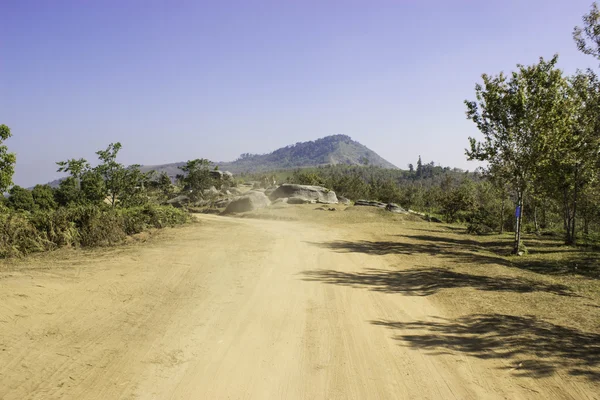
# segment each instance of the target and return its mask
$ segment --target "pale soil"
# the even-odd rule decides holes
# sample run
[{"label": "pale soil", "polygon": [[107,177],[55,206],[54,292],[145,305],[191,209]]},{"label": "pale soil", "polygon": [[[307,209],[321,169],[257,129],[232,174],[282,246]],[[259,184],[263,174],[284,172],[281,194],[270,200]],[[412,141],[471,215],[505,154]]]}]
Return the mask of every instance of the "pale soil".
[{"label": "pale soil", "polygon": [[[0,266],[0,399],[494,399],[600,399],[599,365],[582,354],[557,354],[570,343],[547,341],[547,354],[539,348],[527,353],[517,336],[459,318],[476,313],[505,314],[506,309],[494,309],[491,300],[507,301],[491,288],[450,283],[416,282],[392,275],[398,271],[439,267],[445,254],[391,251],[364,246],[385,234],[387,239],[417,246],[425,239],[392,237],[428,228],[429,224],[397,221],[391,228],[380,221],[366,224],[333,222],[334,213],[312,211],[305,207],[300,212],[313,213],[305,222],[199,216],[200,223],[162,233],[160,239],[118,250],[64,252]],[[579,339],[596,351],[593,332]],[[473,295],[478,302],[463,310],[454,308],[469,303],[464,298]],[[549,360],[552,370],[532,368]],[[536,344],[549,329],[542,329],[533,340]],[[542,296],[566,297],[543,289]],[[533,293],[505,293],[501,296],[527,296]]]}]

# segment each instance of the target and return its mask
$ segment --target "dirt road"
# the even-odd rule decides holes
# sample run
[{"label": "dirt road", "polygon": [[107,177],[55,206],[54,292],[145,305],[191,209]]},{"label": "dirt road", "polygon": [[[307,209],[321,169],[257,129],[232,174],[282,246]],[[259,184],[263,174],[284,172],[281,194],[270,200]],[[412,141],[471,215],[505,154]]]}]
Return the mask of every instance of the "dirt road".
[{"label": "dirt road", "polygon": [[387,270],[395,267],[388,257],[356,252],[338,252],[318,244],[329,241],[354,239],[349,232],[306,223],[226,218],[203,216],[199,224],[171,231],[164,240],[132,248],[88,254],[69,261],[10,268],[0,275],[0,399],[25,399],[445,399],[598,398],[591,388],[571,381],[567,375],[557,374],[543,380],[514,375],[507,360],[476,357],[453,351],[431,352],[398,344],[398,334],[420,335],[418,330],[391,329],[390,322],[437,321],[445,315],[427,296],[407,296],[360,288],[350,283],[330,284],[316,278],[320,271],[358,272],[367,269]]}]

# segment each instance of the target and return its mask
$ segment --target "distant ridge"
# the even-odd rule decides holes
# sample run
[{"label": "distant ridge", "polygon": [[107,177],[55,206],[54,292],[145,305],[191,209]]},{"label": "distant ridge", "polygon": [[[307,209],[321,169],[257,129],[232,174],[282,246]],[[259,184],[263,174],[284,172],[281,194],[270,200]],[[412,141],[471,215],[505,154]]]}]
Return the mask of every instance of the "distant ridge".
[{"label": "distant ridge", "polygon": [[[384,168],[397,169],[397,167],[380,156],[375,152],[346,135],[332,135],[313,141],[301,142],[278,149],[268,154],[259,155],[244,153],[236,160],[232,162],[219,162],[215,164],[222,170],[226,170],[235,174],[246,173],[265,172],[275,170],[311,167],[326,165],[370,165]],[[185,163],[183,162],[167,164],[142,166],[142,171],[154,170],[158,172],[165,172],[172,178],[182,172],[177,168]]]}]

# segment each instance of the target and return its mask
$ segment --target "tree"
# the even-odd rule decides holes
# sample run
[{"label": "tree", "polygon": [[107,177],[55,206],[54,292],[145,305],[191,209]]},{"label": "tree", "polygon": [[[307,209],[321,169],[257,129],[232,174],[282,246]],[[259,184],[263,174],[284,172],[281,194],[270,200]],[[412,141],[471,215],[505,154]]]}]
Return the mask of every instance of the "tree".
[{"label": "tree", "polygon": [[106,195],[109,196],[112,206],[115,207],[117,200],[122,193],[126,186],[125,177],[126,179],[126,171],[124,166],[116,161],[117,155],[122,146],[119,142],[109,144],[107,148],[96,152],[101,163],[101,164],[96,167],[96,171],[103,177],[105,183]]},{"label": "tree", "polygon": [[557,129],[549,148],[549,162],[543,166],[544,172],[542,179],[544,192],[553,197],[563,204],[563,214],[566,244],[575,244],[576,238],[576,220],[579,202],[581,195],[597,178],[598,157],[600,153],[600,138],[598,109],[600,111],[600,85],[595,75],[589,71],[587,73],[579,72],[568,80],[568,86],[563,103],[561,119],[566,122],[554,125],[564,129]]},{"label": "tree", "polygon": [[9,153],[7,146],[2,143],[12,136],[9,127],[3,124],[0,124],[0,194],[4,193],[13,183],[12,178],[14,174],[14,168],[16,161],[16,157],[15,153]]},{"label": "tree", "polygon": [[79,187],[79,182],[72,175],[60,181],[59,187],[55,190],[55,199],[57,203],[61,206],[68,206],[73,204],[80,203],[82,199],[82,193]]},{"label": "tree", "polygon": [[586,54],[594,56],[600,60],[600,9],[597,3],[594,2],[589,13],[584,15],[582,19],[583,21],[583,27],[574,27],[573,36],[579,50]]},{"label": "tree", "polygon": [[32,192],[17,185],[14,185],[9,191],[10,196],[8,200],[8,206],[14,210],[27,211],[34,211],[36,207],[33,196],[32,197]]},{"label": "tree", "polygon": [[189,196],[193,200],[197,200],[201,198],[204,190],[210,188],[213,184],[213,178],[211,177],[209,168],[212,163],[206,159],[197,159],[193,160],[188,160],[184,166],[178,168],[185,173],[177,175],[177,179],[183,187],[183,189]]},{"label": "tree", "polygon": [[120,192],[119,203],[124,207],[130,207],[145,205],[149,199],[146,190],[150,184],[151,178],[154,173],[154,170],[147,173],[141,172],[140,165],[132,165],[125,169],[122,182],[124,190]]},{"label": "tree", "polygon": [[38,209],[43,210],[51,210],[56,208],[57,204],[54,198],[54,192],[52,188],[48,185],[42,185],[38,184],[33,188],[32,193],[33,199]]},{"label": "tree", "polygon": [[65,161],[61,161],[56,163],[59,167],[57,172],[65,172],[70,174],[76,180],[78,189],[82,188],[81,187],[81,178],[84,173],[89,170],[90,166],[88,162],[85,159],[82,158],[78,159],[72,159]]},{"label": "tree", "polygon": [[103,178],[101,174],[96,169],[92,169],[85,172],[81,177],[81,194],[84,200],[88,202],[95,203],[99,203],[103,202],[106,197],[106,186]]},{"label": "tree", "polygon": [[150,185],[157,191],[159,196],[162,201],[166,200],[172,195],[174,188],[170,178],[167,173],[163,171],[158,177],[150,182]]},{"label": "tree", "polygon": [[551,137],[557,130],[561,130],[565,121],[562,114],[564,94],[567,83],[560,70],[555,67],[559,56],[554,56],[549,62],[540,57],[539,63],[529,66],[517,65],[518,70],[512,73],[510,79],[502,73],[496,76],[482,75],[483,85],[476,84],[476,101],[465,101],[467,108],[467,118],[473,121],[484,136],[483,141],[479,142],[473,138],[469,138],[470,148],[465,151],[469,160],[479,160],[488,162],[488,172],[502,171],[516,192],[517,208],[520,212],[517,217],[513,253],[519,253],[521,244],[521,228],[524,196],[535,179],[538,167],[548,160],[547,153],[551,141]]}]

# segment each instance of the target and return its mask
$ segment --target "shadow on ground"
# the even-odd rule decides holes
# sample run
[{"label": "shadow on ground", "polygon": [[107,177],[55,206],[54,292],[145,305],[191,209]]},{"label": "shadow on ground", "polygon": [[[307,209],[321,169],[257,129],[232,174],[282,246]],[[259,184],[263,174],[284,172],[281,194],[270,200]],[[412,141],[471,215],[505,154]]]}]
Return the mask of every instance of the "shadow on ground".
[{"label": "shadow on ground", "polygon": [[[458,262],[469,263],[510,265],[510,262],[502,257],[492,254],[486,249],[473,240],[468,240],[450,239],[433,236],[400,236],[403,238],[413,239],[409,243],[400,239],[396,241],[338,241],[319,243],[310,243],[316,246],[333,250],[339,252],[356,252],[374,255],[402,254],[405,255],[427,255],[451,258]],[[499,242],[495,245],[506,247],[506,243]]]},{"label": "shadow on ground", "polygon": [[461,273],[441,268],[423,268],[397,271],[378,269],[369,269],[359,272],[346,272],[331,270],[315,270],[302,272],[305,281],[314,281],[357,288],[362,288],[375,291],[416,296],[428,296],[434,294],[443,289],[468,288],[485,291],[514,292],[520,293],[545,292],[561,296],[580,297],[571,291],[567,286],[555,284],[547,284],[527,279],[502,276],[486,276]]},{"label": "shadow on ground", "polygon": [[521,269],[540,274],[558,276],[576,275],[594,279],[600,279],[600,253],[581,249],[565,247],[561,242],[556,240],[532,241],[530,248],[531,254],[524,257],[508,257],[511,244],[505,240],[487,241],[480,241],[468,238],[457,238],[429,235],[398,235],[395,241],[337,241],[311,244],[341,252],[356,252],[375,255],[402,254],[407,255],[417,255],[424,254],[440,257],[445,257],[460,263],[495,264]]},{"label": "shadow on ground", "polygon": [[400,341],[402,346],[410,347],[430,351],[432,355],[458,352],[483,359],[500,359],[509,360],[511,365],[505,368],[518,375],[538,378],[550,376],[560,369],[564,369],[570,374],[584,377],[593,381],[600,381],[600,334],[583,332],[575,329],[552,324],[530,316],[522,317],[498,314],[477,314],[454,320],[438,318],[431,322],[397,322],[381,320],[371,321],[372,324],[399,331],[394,339]]}]

